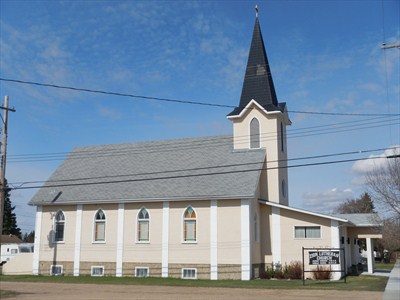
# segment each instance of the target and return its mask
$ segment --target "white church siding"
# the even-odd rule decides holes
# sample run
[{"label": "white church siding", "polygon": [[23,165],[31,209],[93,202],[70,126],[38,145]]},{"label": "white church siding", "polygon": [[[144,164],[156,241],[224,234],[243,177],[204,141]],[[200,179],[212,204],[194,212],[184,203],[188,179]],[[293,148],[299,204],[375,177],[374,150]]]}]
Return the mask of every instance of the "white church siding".
[{"label": "white church siding", "polygon": [[[331,221],[330,219],[313,216],[308,215],[283,209],[281,209],[281,229],[283,233],[281,237],[282,251],[281,263],[286,263],[288,264],[292,261],[302,261],[302,247],[310,248],[314,247],[327,248],[331,247]],[[302,227],[320,227],[320,237],[314,238],[295,238],[295,227],[301,228]]]},{"label": "white church siding", "polygon": [[[42,210],[39,266],[38,274],[49,275],[51,265],[62,265],[64,275],[89,275],[93,266],[104,267],[104,274],[114,276],[135,276],[135,268],[148,268],[149,276],[161,277],[163,261],[163,235],[167,233],[163,229],[165,208],[163,202],[152,202],[144,203],[137,203],[90,205],[45,206]],[[243,246],[247,247],[246,258],[248,262],[245,275],[250,279],[250,247],[249,240],[243,241],[237,233],[242,230],[242,211],[241,200],[218,200],[206,201],[169,201],[168,239],[166,264],[169,277],[182,277],[182,268],[194,268],[197,272],[197,278],[213,279],[241,279],[242,252]],[[190,205],[196,213],[196,241],[186,243],[183,239],[183,214]],[[65,213],[64,241],[56,243],[49,242],[49,236],[54,228],[54,216],[59,209]],[[138,212],[145,207],[149,214],[149,242],[139,242],[137,238],[138,222]],[[96,212],[100,209],[104,211],[105,217],[105,242],[94,242],[95,218]],[[249,233],[246,238],[250,238],[250,224],[246,224]],[[250,200],[244,200],[247,204],[250,213]],[[209,226],[216,224],[215,231]]]},{"label": "white church siding", "polygon": [[241,200],[224,200],[222,201],[218,201],[218,221],[217,219],[218,227],[218,279],[241,279],[241,234],[237,234],[241,232]]}]

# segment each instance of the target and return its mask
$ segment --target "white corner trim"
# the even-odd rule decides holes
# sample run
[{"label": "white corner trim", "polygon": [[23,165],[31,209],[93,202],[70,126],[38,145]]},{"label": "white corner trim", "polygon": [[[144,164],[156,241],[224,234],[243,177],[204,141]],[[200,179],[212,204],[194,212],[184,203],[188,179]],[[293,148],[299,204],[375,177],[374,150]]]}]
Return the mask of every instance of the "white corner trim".
[{"label": "white corner trim", "polygon": [[[335,220],[331,220],[331,247],[334,248],[340,248],[340,236],[339,225],[339,221]],[[342,254],[340,258],[341,262],[341,265],[333,265],[332,268],[334,270],[340,270],[340,268],[344,266],[342,266],[343,262],[343,257]],[[339,280],[341,277],[341,272],[335,272],[334,271],[332,280]]]},{"label": "white corner trim", "polygon": [[123,254],[124,233],[124,203],[120,203],[119,205],[118,203],[118,212],[117,239],[117,249],[116,264],[116,277],[122,277]]},{"label": "white corner trim", "polygon": [[77,205],[76,214],[75,237],[74,254],[74,264],[73,275],[75,276],[79,276],[80,272],[80,258],[81,244],[82,224],[82,207],[84,207],[80,204]]},{"label": "white corner trim", "polygon": [[210,205],[210,270],[211,274],[210,275],[210,279],[213,280],[217,280],[218,278],[218,221],[217,208],[218,210],[217,201],[215,200],[211,200]]},{"label": "white corner trim", "polygon": [[250,244],[250,199],[242,199],[241,202],[241,280],[250,280],[251,274],[251,267]]},{"label": "white corner trim", "polygon": [[331,220],[331,247],[334,248],[340,248],[340,244],[339,227],[339,222],[336,220]]},{"label": "white corner trim", "polygon": [[272,211],[271,230],[272,238],[272,259],[273,263],[282,263],[281,252],[281,223],[280,212],[280,208],[272,206]]},{"label": "white corner trim", "polygon": [[39,269],[40,249],[41,238],[42,220],[42,206],[37,206],[36,211],[35,229],[34,250],[33,258],[32,273],[34,275],[39,275]]},{"label": "white corner trim", "polygon": [[169,202],[164,200],[163,205],[163,216],[162,225],[163,223],[162,230],[162,277],[168,277],[168,273],[169,253]]},{"label": "white corner trim", "polygon": [[372,274],[374,273],[374,258],[373,243],[373,239],[371,238],[366,238],[367,256],[367,264],[368,270],[367,268],[367,273]]}]

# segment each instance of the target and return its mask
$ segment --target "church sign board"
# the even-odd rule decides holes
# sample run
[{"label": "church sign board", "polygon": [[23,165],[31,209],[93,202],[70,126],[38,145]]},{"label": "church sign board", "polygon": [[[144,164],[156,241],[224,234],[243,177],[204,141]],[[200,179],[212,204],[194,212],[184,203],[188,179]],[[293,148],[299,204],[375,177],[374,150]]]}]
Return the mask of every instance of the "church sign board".
[{"label": "church sign board", "polygon": [[340,251],[338,250],[320,250],[316,251],[309,251],[309,264],[312,265],[336,265],[340,264]]}]

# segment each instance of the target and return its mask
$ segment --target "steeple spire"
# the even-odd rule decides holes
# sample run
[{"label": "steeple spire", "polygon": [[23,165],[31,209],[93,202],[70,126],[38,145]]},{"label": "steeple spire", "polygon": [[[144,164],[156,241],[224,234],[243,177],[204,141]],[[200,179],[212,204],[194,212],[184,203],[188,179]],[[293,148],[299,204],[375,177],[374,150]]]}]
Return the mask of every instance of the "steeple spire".
[{"label": "steeple spire", "polygon": [[236,107],[228,116],[238,115],[246,106],[251,100],[255,100],[261,106],[268,111],[282,111],[282,107],[278,102],[270,69],[258,19],[258,8],[256,5],[256,17],[250,49],[248,59],[246,71],[242,89],[239,107]]}]

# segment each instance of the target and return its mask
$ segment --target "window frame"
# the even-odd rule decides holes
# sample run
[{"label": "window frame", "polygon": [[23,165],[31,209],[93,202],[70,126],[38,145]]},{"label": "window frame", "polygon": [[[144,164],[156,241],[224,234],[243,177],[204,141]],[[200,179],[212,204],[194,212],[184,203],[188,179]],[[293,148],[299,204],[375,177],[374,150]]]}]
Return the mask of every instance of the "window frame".
[{"label": "window frame", "polygon": [[[103,277],[105,274],[105,267],[103,266],[91,266],[91,276],[96,277]],[[95,274],[93,274],[93,270],[96,268],[102,269],[102,273],[101,275]]]},{"label": "window frame", "polygon": [[[181,278],[184,279],[190,279],[192,280],[197,279],[197,268],[182,268],[181,271]],[[184,274],[185,276],[185,271],[194,271],[194,277],[185,277]]]},{"label": "window frame", "polygon": [[[260,149],[261,147],[261,137],[260,126],[260,122],[258,118],[256,117],[254,117],[250,120],[249,125],[249,149]],[[257,121],[258,127],[258,132],[253,134],[252,133],[252,123],[254,120]],[[258,143],[258,147],[252,147],[252,142],[257,143]],[[252,139],[253,135],[256,140],[254,142]]]},{"label": "window frame", "polygon": [[[65,235],[66,221],[65,212],[64,214],[63,210],[58,210],[53,219],[53,230],[54,234],[52,240],[53,243],[65,243]],[[63,235],[62,240],[58,240],[57,237],[57,225],[61,225],[62,224],[63,226]],[[58,217],[61,213],[63,217],[63,220],[57,220],[57,215]]]},{"label": "window frame", "polygon": [[[144,278],[151,276],[149,274],[149,267],[135,267],[135,277]],[[140,269],[146,270],[146,276],[138,276],[138,270],[142,270]]]},{"label": "window frame", "polygon": [[[63,274],[63,265],[50,265],[50,276],[62,276]],[[59,273],[53,273],[53,269],[54,267],[62,269],[61,270],[61,272]]]},{"label": "window frame", "polygon": [[[304,225],[300,226],[294,226],[294,232],[293,230],[294,238],[294,239],[301,240],[308,239],[306,240],[314,239],[314,240],[318,239],[322,239],[322,233],[321,226],[319,225],[307,225],[303,226]],[[307,228],[318,228],[319,230],[319,237],[307,237]],[[304,230],[304,237],[296,237],[296,228],[303,228]]]},{"label": "window frame", "polygon": [[[136,237],[135,239],[136,243],[143,244],[149,244],[150,242],[150,215],[149,211],[146,207],[142,207],[138,212],[137,214],[136,221]],[[148,230],[148,239],[146,240],[140,240],[140,231],[139,233],[140,227],[140,223],[144,222],[142,223],[147,222]],[[146,219],[142,219],[141,220],[140,215],[143,210],[145,210],[148,216],[148,218]]]},{"label": "window frame", "polygon": [[284,133],[283,122],[281,122],[280,125],[280,136],[281,148],[281,152],[285,153],[283,152],[285,152],[284,144],[285,146],[284,139]]},{"label": "window frame", "polygon": [[[98,244],[102,244],[106,243],[106,225],[107,217],[105,212],[104,209],[100,208],[95,212],[94,216],[93,227],[93,232],[92,239],[93,239],[92,243]],[[102,240],[97,239],[97,224],[99,223],[103,223],[104,225],[104,239]],[[101,219],[97,220],[96,215],[101,211],[102,211],[104,216],[104,219]]]},{"label": "window frame", "polygon": [[[197,238],[198,234],[198,230],[197,232],[198,226],[198,216],[196,211],[191,204],[184,209],[182,216],[182,236],[181,234],[182,243],[187,244],[197,244],[198,240]],[[186,237],[186,223],[188,223],[189,222],[193,222],[194,224],[194,240],[187,240]],[[189,208],[191,208],[195,216],[195,218],[187,218],[185,217],[186,213]]]},{"label": "window frame", "polygon": [[283,179],[281,181],[281,193],[284,199],[285,197],[286,199],[287,193],[287,186],[286,181],[287,180]]},{"label": "window frame", "polygon": [[258,242],[259,238],[259,233],[258,222],[259,224],[258,216],[257,212],[255,212],[253,220],[254,228],[253,227],[254,233],[254,241],[257,242]]}]

